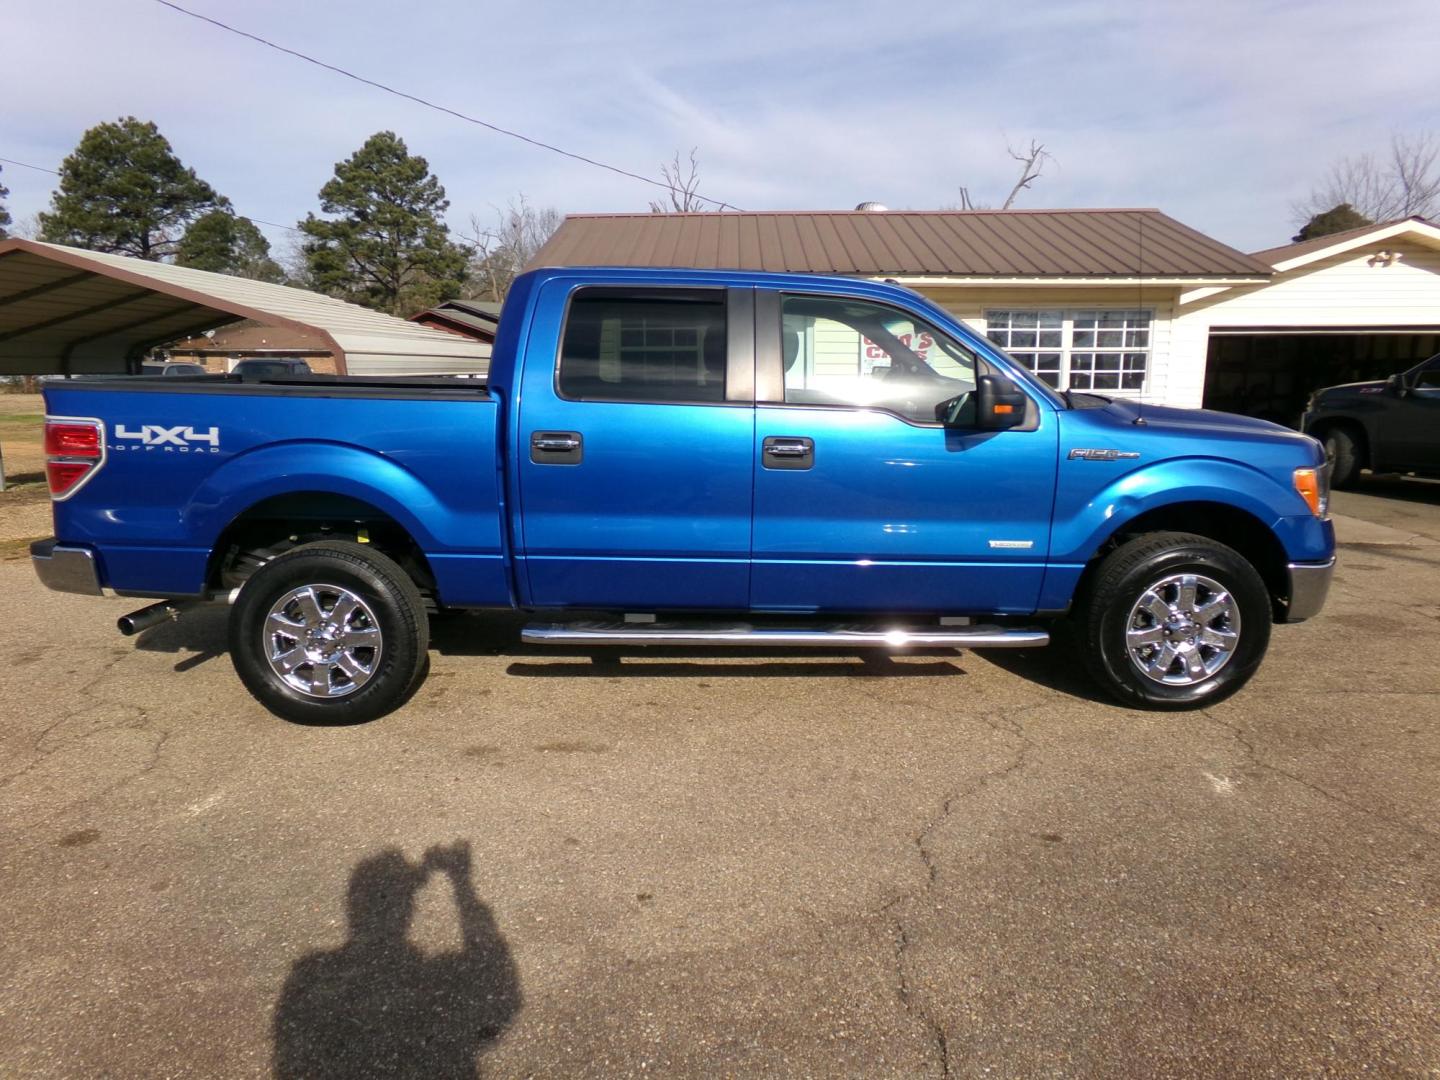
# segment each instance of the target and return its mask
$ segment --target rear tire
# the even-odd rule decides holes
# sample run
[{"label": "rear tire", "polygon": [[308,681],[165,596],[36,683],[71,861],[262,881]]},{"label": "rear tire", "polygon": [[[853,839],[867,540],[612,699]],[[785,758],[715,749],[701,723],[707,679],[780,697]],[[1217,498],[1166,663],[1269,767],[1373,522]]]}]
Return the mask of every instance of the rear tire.
[{"label": "rear tire", "polygon": [[1324,446],[1327,459],[1331,465],[1331,485],[1336,488],[1345,488],[1353,485],[1358,478],[1360,470],[1360,454],[1358,445],[1353,435],[1342,427],[1333,427],[1325,433]]},{"label": "rear tire", "polygon": [[233,608],[229,625],[230,652],[238,676],[253,696],[278,717],[305,724],[347,724],[371,721],[406,702],[426,672],[429,626],[423,599],[413,581],[394,561],[369,546],[341,541],[325,541],[300,546],[266,563],[246,581]]},{"label": "rear tire", "polygon": [[1269,643],[1272,608],[1266,584],[1251,564],[1231,548],[1202,536],[1180,533],[1143,534],[1106,555],[1076,611],[1074,631],[1080,659],[1096,682],[1113,698],[1128,705],[1161,710],[1191,709],[1211,705],[1238,691],[1259,667]]}]

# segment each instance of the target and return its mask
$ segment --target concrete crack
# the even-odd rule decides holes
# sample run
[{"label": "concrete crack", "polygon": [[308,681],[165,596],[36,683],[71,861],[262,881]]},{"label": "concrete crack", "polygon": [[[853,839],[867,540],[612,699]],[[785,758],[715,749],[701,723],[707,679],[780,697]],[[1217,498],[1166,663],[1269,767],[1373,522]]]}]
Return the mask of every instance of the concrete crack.
[{"label": "concrete crack", "polygon": [[906,955],[909,945],[908,935],[902,922],[897,919],[893,921],[895,929],[895,958],[898,977],[897,996],[906,1012],[919,1018],[928,1028],[939,1063],[941,1080],[949,1080],[950,1070],[948,1039],[944,1029],[913,996],[906,970]]},{"label": "concrete crack", "polygon": [[[90,738],[106,732],[126,730],[145,733],[154,739],[146,762],[98,791],[69,803],[38,820],[44,821],[58,814],[101,799],[150,772],[158,765],[164,748],[172,733],[171,729],[155,729],[151,727],[151,716],[145,708],[128,702],[114,701],[100,694],[99,687],[114,669],[131,657],[131,652],[116,650],[91,678],[77,688],[78,701],[76,705],[42,728],[31,742],[34,758],[21,767],[0,777],[0,790],[6,789],[46,763],[53,757]],[[51,743],[51,735],[68,723],[97,710],[114,712],[116,718],[75,737]]]},{"label": "concrete crack", "polygon": [[1290,781],[1333,803],[1417,837],[1430,844],[1440,842],[1440,835],[1422,827],[1366,806],[1315,783],[1295,773],[1266,761],[1260,757],[1254,745],[1240,730],[1237,726],[1226,722],[1213,715],[1208,709],[1201,713],[1208,721],[1226,731],[1242,748],[1251,762],[1257,767]]},{"label": "concrete crack", "polygon": [[1024,707],[1015,717],[1001,712],[984,714],[980,718],[987,726],[1014,744],[1012,758],[1004,765],[982,775],[971,783],[950,792],[942,799],[939,809],[911,839],[926,871],[926,879],[922,888],[896,895],[873,913],[888,917],[894,929],[897,996],[905,1012],[920,1019],[929,1032],[944,1080],[951,1075],[948,1037],[943,1026],[927,1009],[912,984],[907,969],[907,957],[911,944],[910,934],[903,919],[893,912],[901,903],[928,895],[938,881],[939,868],[929,845],[929,837],[950,815],[957,804],[1021,770],[1027,765],[1034,745],[1025,733],[1019,715],[1041,706]]}]

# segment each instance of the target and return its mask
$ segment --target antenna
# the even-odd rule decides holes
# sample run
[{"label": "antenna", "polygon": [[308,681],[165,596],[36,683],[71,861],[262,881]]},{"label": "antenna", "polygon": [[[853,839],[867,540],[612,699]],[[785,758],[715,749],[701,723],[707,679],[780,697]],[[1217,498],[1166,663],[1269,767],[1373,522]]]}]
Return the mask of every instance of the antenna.
[{"label": "antenna", "polygon": [[[1138,210],[1137,215],[1137,312],[1144,312],[1143,279],[1144,272],[1143,237],[1144,210]],[[1147,361],[1145,375],[1136,402],[1137,409],[1134,424],[1138,426],[1144,426],[1143,408],[1146,388],[1151,373],[1151,364]],[[1150,360],[1154,359],[1153,347],[1154,339],[1154,325],[1149,328],[1147,343],[1149,347]],[[1121,365],[1123,371],[1124,365],[1123,359]]]}]

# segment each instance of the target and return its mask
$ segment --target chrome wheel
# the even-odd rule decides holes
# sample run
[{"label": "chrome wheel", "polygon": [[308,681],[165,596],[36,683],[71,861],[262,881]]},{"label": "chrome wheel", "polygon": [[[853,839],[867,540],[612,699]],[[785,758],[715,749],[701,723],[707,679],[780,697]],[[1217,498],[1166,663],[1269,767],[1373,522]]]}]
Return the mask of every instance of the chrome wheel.
[{"label": "chrome wheel", "polygon": [[291,688],[311,698],[331,699],[351,694],[363,687],[377,670],[382,650],[382,634],[372,609],[356,594],[340,586],[315,584],[295,588],[283,595],[271,608],[264,623],[264,647],[271,669]]},{"label": "chrome wheel", "polygon": [[1126,647],[1133,665],[1147,678],[1166,685],[1185,686],[1202,682],[1219,672],[1232,658],[1239,643],[1241,623],[1238,603],[1224,587],[1210,577],[1194,574],[1175,574],[1160,579],[1144,590],[1132,608],[1126,624]]}]

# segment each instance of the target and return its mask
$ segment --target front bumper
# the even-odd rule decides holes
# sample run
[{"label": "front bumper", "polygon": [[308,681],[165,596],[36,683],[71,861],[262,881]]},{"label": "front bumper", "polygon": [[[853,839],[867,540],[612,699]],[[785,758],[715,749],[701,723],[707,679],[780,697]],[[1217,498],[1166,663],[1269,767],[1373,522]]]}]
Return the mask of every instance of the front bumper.
[{"label": "front bumper", "polygon": [[1333,556],[1325,563],[1292,563],[1288,564],[1289,586],[1289,598],[1284,621],[1288,623],[1301,622],[1319,613],[1323,607],[1329,592],[1336,561]]},{"label": "front bumper", "polygon": [[32,563],[41,582],[52,590],[89,595],[103,595],[104,591],[100,582],[98,566],[93,551],[81,547],[62,545],[52,538],[31,543],[30,547]]}]

